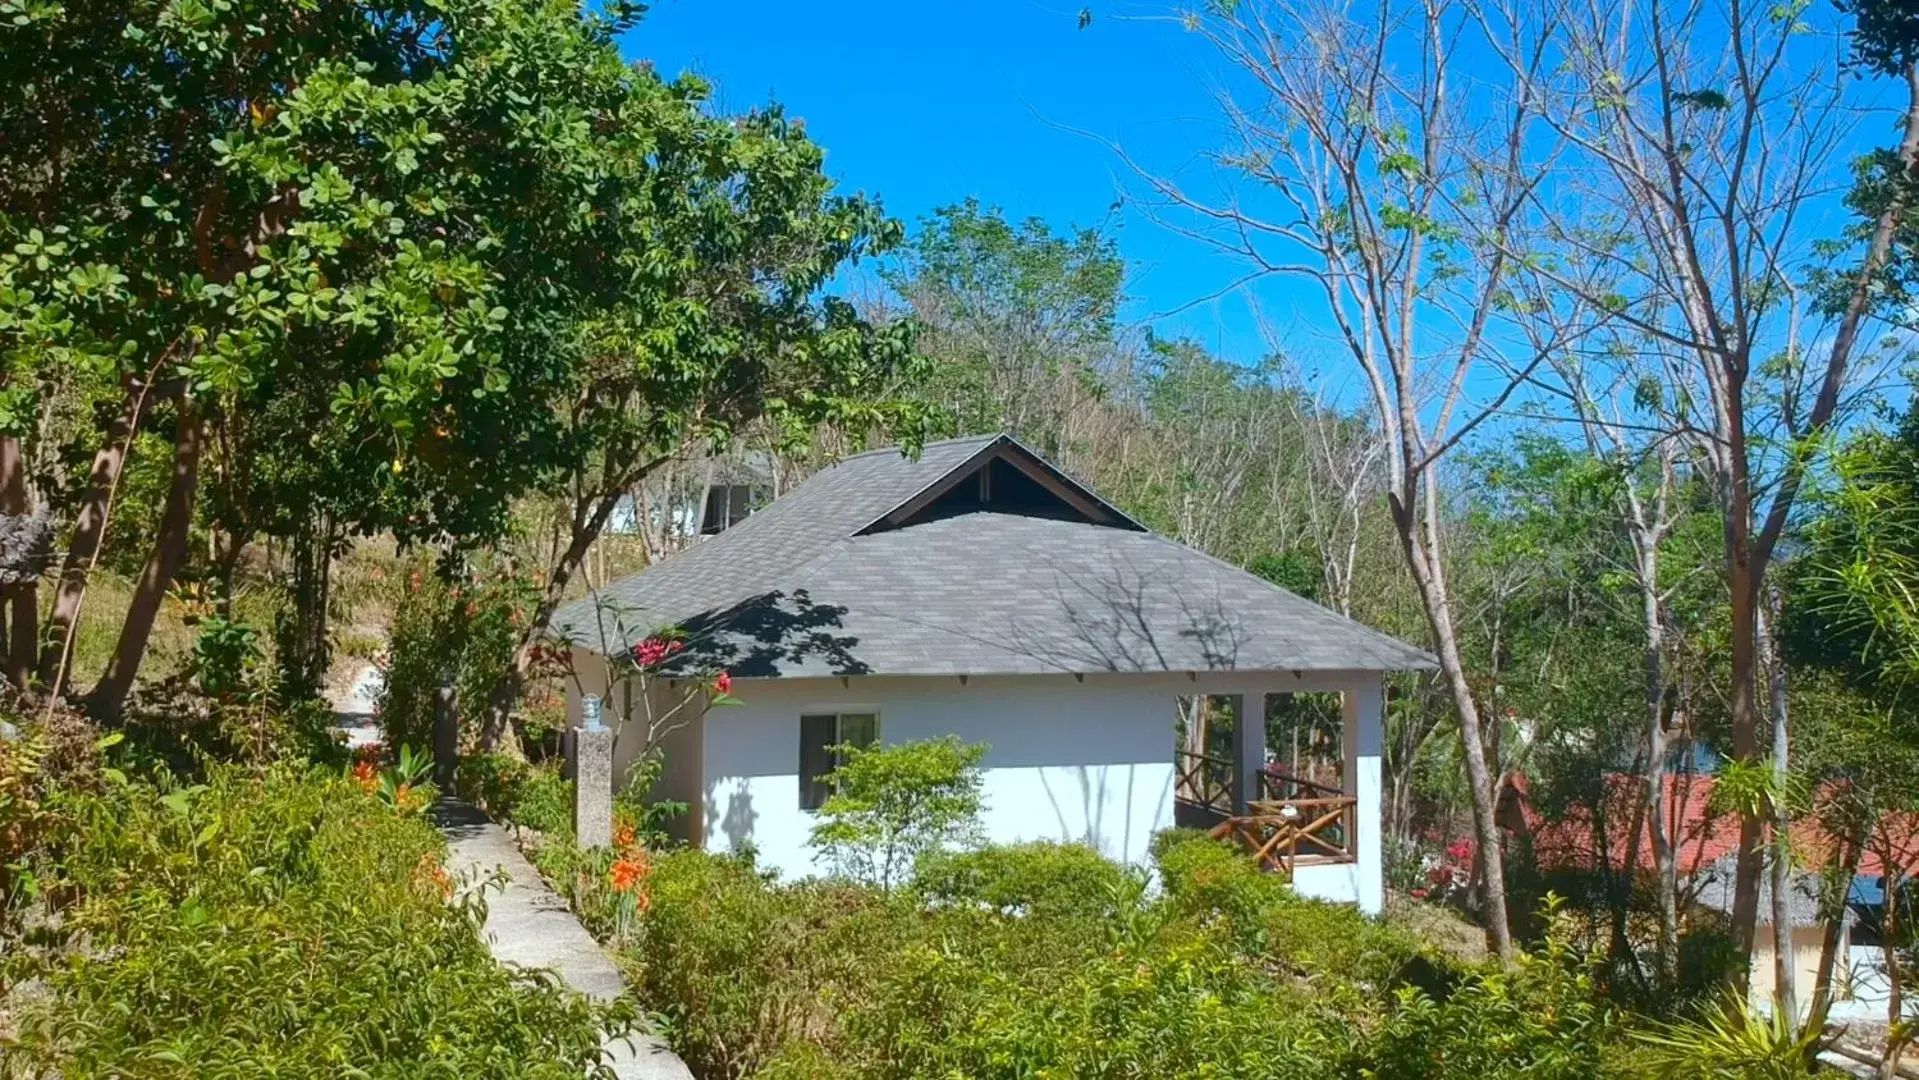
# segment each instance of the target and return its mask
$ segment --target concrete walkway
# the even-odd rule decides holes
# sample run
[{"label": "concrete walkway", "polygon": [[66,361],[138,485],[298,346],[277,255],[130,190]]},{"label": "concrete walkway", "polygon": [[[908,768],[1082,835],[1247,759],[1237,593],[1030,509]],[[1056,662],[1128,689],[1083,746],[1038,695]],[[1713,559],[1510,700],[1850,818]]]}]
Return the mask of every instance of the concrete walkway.
[{"label": "concrete walkway", "polygon": [[[598,1001],[612,1001],[624,992],[624,983],[616,967],[572,914],[564,900],[552,892],[503,829],[471,806],[448,799],[435,808],[435,818],[448,842],[448,869],[458,877],[481,883],[501,868],[509,880],[504,890],[487,895],[486,937],[493,956],[502,963],[553,970],[567,986]],[[607,1043],[614,1071],[621,1080],[693,1080],[685,1064],[655,1036],[635,1035],[631,1041],[615,1040]]]}]

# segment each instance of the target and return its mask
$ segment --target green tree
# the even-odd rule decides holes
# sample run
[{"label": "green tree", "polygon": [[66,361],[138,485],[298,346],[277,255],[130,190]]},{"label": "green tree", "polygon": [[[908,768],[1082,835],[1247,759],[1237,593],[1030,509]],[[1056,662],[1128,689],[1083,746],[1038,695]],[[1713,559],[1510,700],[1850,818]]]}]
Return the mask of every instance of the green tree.
[{"label": "green tree", "polygon": [[[188,556],[188,535],[211,474],[233,546],[287,503],[258,505],[249,497],[280,483],[289,501],[327,493],[352,504],[342,516],[410,538],[481,533],[503,519],[504,500],[537,477],[551,413],[541,406],[564,383],[579,316],[630,286],[634,230],[662,129],[641,121],[686,111],[682,92],[620,62],[611,38],[631,22],[630,9],[587,19],[571,5],[510,0],[430,4],[9,4],[0,38],[0,116],[12,143],[0,172],[0,320],[12,387],[34,387],[76,364],[120,390],[123,404],[97,443],[91,479],[79,498],[43,671],[55,684],[134,433],[170,412],[174,461],[163,513],[110,667],[91,697],[100,713],[116,713],[138,669],[161,599]],[[304,453],[338,464],[306,484],[271,471],[271,462]]]},{"label": "green tree", "polygon": [[1071,443],[1070,421],[1082,398],[1101,394],[1117,344],[1117,321],[1125,267],[1111,238],[1092,228],[1056,233],[1043,219],[1009,222],[1002,211],[971,200],[938,208],[925,219],[885,279],[926,329],[925,348],[938,360],[924,393],[947,410],[962,433],[1011,432],[1057,460]]},{"label": "green tree", "polygon": [[[911,321],[871,324],[843,299],[821,292],[842,268],[897,243],[900,230],[873,199],[836,194],[823,169],[823,150],[775,107],[737,118],[696,115],[653,160],[658,205],[651,208],[637,283],[620,303],[585,325],[580,359],[555,407],[551,423],[555,459],[546,486],[558,492],[563,535],[543,569],[542,591],[521,636],[513,665],[492,695],[483,741],[491,747],[505,738],[512,709],[552,615],[617,507],[660,467],[701,448],[726,445],[750,429],[768,430],[781,445],[802,441],[822,423],[861,434],[887,433],[907,445],[919,444],[933,415],[909,390],[925,372]],[[687,95],[703,99],[704,87],[688,82]]]},{"label": "green tree", "polygon": [[823,805],[810,837],[813,845],[835,873],[890,890],[908,879],[920,855],[970,840],[977,834],[983,781],[979,766],[987,747],[947,738],[868,747],[846,745],[835,748],[839,763],[827,778],[834,790]]}]

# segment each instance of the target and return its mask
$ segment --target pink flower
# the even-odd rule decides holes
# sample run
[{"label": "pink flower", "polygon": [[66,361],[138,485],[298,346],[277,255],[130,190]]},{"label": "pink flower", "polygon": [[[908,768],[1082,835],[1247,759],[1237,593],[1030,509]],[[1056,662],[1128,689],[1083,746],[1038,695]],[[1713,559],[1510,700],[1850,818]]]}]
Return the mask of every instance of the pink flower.
[{"label": "pink flower", "polygon": [[716,694],[723,695],[731,694],[732,680],[730,674],[722,670],[715,678],[713,682],[713,689]]},{"label": "pink flower", "polygon": [[660,664],[676,651],[674,644],[657,637],[649,637],[636,644],[632,650],[632,655],[636,663],[643,667],[653,667]]}]

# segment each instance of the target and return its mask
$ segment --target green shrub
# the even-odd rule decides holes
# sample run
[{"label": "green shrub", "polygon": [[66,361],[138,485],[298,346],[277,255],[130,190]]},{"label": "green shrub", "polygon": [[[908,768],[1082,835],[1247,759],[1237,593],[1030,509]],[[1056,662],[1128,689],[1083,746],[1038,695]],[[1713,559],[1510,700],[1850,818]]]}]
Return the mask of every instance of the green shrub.
[{"label": "green shrub", "polygon": [[498,820],[511,820],[518,806],[532,768],[524,761],[506,754],[480,753],[461,756],[455,776],[455,790],[460,797]]},{"label": "green shrub", "polygon": [[1298,973],[1314,978],[1333,977],[1371,997],[1383,997],[1402,985],[1411,984],[1443,1000],[1460,974],[1454,962],[1409,930],[1365,916],[1352,906],[1299,897],[1294,893],[1265,911],[1260,926],[1260,952]]},{"label": "green shrub", "polygon": [[840,764],[828,775],[834,791],[822,807],[810,841],[837,874],[889,890],[906,878],[923,853],[968,841],[977,833],[983,780],[978,766],[985,752],[984,744],[966,744],[951,736],[939,739],[868,747],[845,745],[834,748]]},{"label": "green shrub", "polygon": [[1226,919],[1244,937],[1245,946],[1256,949],[1265,913],[1275,905],[1290,901],[1295,896],[1283,877],[1263,871],[1241,849],[1190,830],[1174,830],[1158,835],[1151,850],[1162,886],[1174,907],[1187,916],[1217,916]]},{"label": "green shrub", "polygon": [[[1468,973],[1442,1002],[1416,987],[1402,988],[1372,1047],[1368,1076],[1374,1080],[1583,1080],[1602,1075],[1613,1031],[1610,1017],[1600,1003],[1588,967],[1575,961],[1557,930],[1549,929],[1542,952],[1524,955],[1512,971],[1487,970]],[[1553,908],[1548,906],[1547,923],[1553,923]]]},{"label": "green shrub", "polygon": [[675,1047],[696,1074],[711,1079],[751,1076],[782,1050],[799,1043],[816,1044],[831,1054],[839,1044],[838,1016],[864,999],[913,930],[916,915],[908,905],[870,889],[817,881],[778,886],[742,859],[688,850],[657,857],[650,881],[651,911],[640,923],[634,948],[641,997],[666,1017]]},{"label": "green shrub", "polygon": [[[1115,912],[1107,935],[1077,939],[1056,932],[1071,923],[1039,916],[1010,920],[974,912],[942,920],[940,933],[904,952],[882,977],[880,989],[842,1019],[846,1036],[835,1053],[843,1075],[889,1080],[929,1077],[965,1077],[988,1080],[1040,1077],[1109,1078],[1242,1077],[1248,1080],[1298,1080],[1337,1074],[1346,1051],[1316,1005],[1235,952],[1228,936],[1211,927],[1162,920],[1165,911],[1149,906]],[[789,1048],[763,1075],[798,1080],[817,1064],[810,1048]]]},{"label": "green shrub", "polygon": [[1022,844],[990,845],[968,851],[931,851],[919,859],[913,882],[914,893],[932,904],[952,906],[982,906],[1003,914],[1028,914],[1038,916],[1095,917],[1110,914],[1129,884],[1129,872],[1086,845],[1042,841]]},{"label": "green shrub", "polygon": [[375,705],[387,744],[431,746],[440,685],[449,679],[458,702],[465,743],[470,743],[513,662],[522,626],[538,593],[530,580],[507,572],[449,580],[418,562],[408,575],[390,626],[384,681]]},{"label": "green shrub", "polygon": [[0,1050],[4,1068],[21,1075],[184,1077],[578,1077],[598,1062],[601,1027],[625,1021],[567,991],[544,973],[512,973],[491,960],[471,903],[450,903],[438,832],[418,815],[398,814],[340,774],[280,766],[261,772],[213,767],[203,785],[123,783],[68,799],[61,832],[36,855],[38,871],[69,904],[47,931],[59,940],[37,960],[41,992],[20,1001],[17,1038]]},{"label": "green shrub", "polygon": [[545,833],[569,837],[573,835],[573,810],[575,802],[575,783],[563,777],[558,761],[528,768],[519,789],[515,803],[507,815],[514,823]]}]

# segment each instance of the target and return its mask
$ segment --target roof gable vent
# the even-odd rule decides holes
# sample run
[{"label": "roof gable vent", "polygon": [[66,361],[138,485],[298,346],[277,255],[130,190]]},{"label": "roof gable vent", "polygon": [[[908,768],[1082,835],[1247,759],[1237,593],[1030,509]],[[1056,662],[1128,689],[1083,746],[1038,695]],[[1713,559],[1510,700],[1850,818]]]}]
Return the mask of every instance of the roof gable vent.
[{"label": "roof gable vent", "polygon": [[1141,526],[1010,439],[1000,439],[966,463],[862,530],[860,534],[871,534],[970,513],[989,512],[1140,530]]}]

